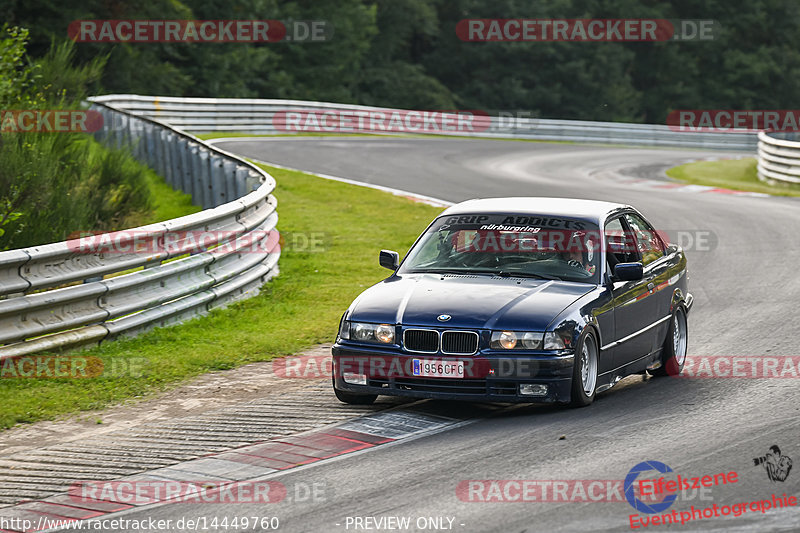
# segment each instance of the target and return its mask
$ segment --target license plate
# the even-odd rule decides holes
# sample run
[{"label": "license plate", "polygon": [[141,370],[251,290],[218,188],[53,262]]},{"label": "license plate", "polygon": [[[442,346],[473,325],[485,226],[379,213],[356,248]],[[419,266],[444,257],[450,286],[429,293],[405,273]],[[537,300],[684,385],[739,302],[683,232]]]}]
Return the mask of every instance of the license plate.
[{"label": "license plate", "polygon": [[426,359],[413,359],[413,375],[423,377],[450,378],[464,378],[464,363],[460,361],[449,361]]}]

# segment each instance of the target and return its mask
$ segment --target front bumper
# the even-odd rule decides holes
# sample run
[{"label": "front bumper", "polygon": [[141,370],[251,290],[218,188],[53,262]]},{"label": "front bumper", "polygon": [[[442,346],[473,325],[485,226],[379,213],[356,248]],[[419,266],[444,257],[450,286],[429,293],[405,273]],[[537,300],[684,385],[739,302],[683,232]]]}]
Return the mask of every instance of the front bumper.
[{"label": "front bumper", "polygon": [[[556,355],[512,355],[492,353],[479,353],[473,356],[450,356],[431,354],[414,354],[337,344],[332,347],[334,385],[337,389],[354,393],[399,396],[405,397],[483,402],[526,403],[569,402],[574,359],[573,353],[560,353]],[[413,359],[433,359],[445,361],[463,361],[465,365],[465,378],[435,378],[414,376],[411,371]],[[547,395],[537,396],[520,394],[519,384],[547,384]],[[359,385],[345,382],[341,375],[346,372],[367,374],[367,385]]]}]

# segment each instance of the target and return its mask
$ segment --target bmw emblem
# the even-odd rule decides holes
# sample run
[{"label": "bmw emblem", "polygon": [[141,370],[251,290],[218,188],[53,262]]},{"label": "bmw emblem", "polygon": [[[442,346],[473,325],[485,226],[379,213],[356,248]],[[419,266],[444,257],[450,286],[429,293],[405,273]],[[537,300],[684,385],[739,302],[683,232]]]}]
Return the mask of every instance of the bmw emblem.
[{"label": "bmw emblem", "polygon": [[437,317],[437,319],[438,321],[443,322],[449,321],[451,319],[451,315],[447,314],[442,314]]}]

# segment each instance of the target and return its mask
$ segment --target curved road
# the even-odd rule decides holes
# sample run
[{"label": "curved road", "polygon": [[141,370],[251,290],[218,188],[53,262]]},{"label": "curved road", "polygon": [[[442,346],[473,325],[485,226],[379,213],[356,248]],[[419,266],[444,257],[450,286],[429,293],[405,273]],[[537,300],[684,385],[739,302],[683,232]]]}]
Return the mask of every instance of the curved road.
[{"label": "curved road", "polygon": [[[244,505],[224,509],[227,515],[271,512],[280,517],[283,531],[376,531],[347,527],[346,517],[401,516],[418,517],[451,516],[453,531],[629,531],[632,508],[627,502],[485,503],[459,500],[455,489],[461,480],[621,480],[636,463],[647,460],[663,461],[681,475],[690,477],[737,471],[738,482],[676,502],[670,511],[770,498],[772,494],[799,495],[800,471],[793,471],[785,482],[770,482],[763,466],[754,466],[753,458],[764,455],[774,443],[788,456],[800,462],[799,379],[644,379],[638,375],[599,395],[592,407],[576,410],[545,406],[523,406],[487,414],[466,403],[450,407],[478,421],[455,429],[286,472],[281,482],[324,482],[329,497],[323,503],[283,505],[267,510]],[[750,197],[633,185],[615,178],[620,174],[661,179],[659,170],[683,161],[726,154],[688,150],[646,149],[466,139],[404,139],[351,137],[241,140],[219,143],[222,148],[242,155],[287,166],[396,188],[453,201],[477,197],[524,195],[577,197],[627,202],[640,208],[658,228],[709,238],[710,247],[689,246],[690,288],[697,300],[690,318],[690,355],[782,356],[798,355],[800,283],[797,269],[800,202],[791,199]],[[738,517],[705,519],[680,526],[653,525],[649,529],[692,531],[800,530],[800,508],[762,512],[750,511]],[[150,509],[146,516],[167,517],[207,514],[211,511],[187,504]]]}]

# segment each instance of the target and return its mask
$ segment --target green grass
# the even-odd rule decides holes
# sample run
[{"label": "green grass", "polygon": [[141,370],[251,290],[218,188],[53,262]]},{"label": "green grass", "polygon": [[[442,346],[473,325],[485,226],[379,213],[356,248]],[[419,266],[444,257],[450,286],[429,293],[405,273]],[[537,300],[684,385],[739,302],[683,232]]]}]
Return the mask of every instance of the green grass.
[{"label": "green grass", "polygon": [[318,343],[332,341],[341,315],[353,298],[370,285],[386,277],[387,271],[378,266],[378,252],[382,247],[405,253],[416,237],[441,209],[375,190],[322,179],[297,172],[265,167],[276,179],[280,231],[295,233],[323,233],[321,252],[285,249],[280,260],[281,274],[262,288],[259,296],[174,327],[157,329],[136,338],[106,343],[98,347],[71,354],[102,358],[106,368],[131,359],[141,366],[144,357],[144,375],[140,377],[108,377],[85,379],[0,379],[0,428],[7,428],[15,424],[53,418],[70,413],[99,408],[131,398],[147,395],[206,372],[232,368],[248,363],[290,354]]},{"label": "green grass", "polygon": [[172,219],[198,212],[203,208],[192,204],[191,195],[174,189],[159,175],[151,169],[141,165],[144,171],[144,183],[149,197],[148,208],[129,213],[122,221],[120,228],[132,228]]},{"label": "green grass", "polygon": [[192,200],[191,195],[174,189],[161,177],[154,171],[148,169],[146,176],[146,182],[151,198],[151,209],[144,224],[158,222],[180,217],[200,211],[202,208],[192,204]]},{"label": "green grass", "polygon": [[764,183],[757,178],[756,159],[752,158],[746,159],[733,159],[714,161],[702,161],[690,163],[671,168],[666,173],[671,178],[691,184],[697,184],[742,191],[748,191],[785,196],[800,196],[800,186],[777,183]]}]

